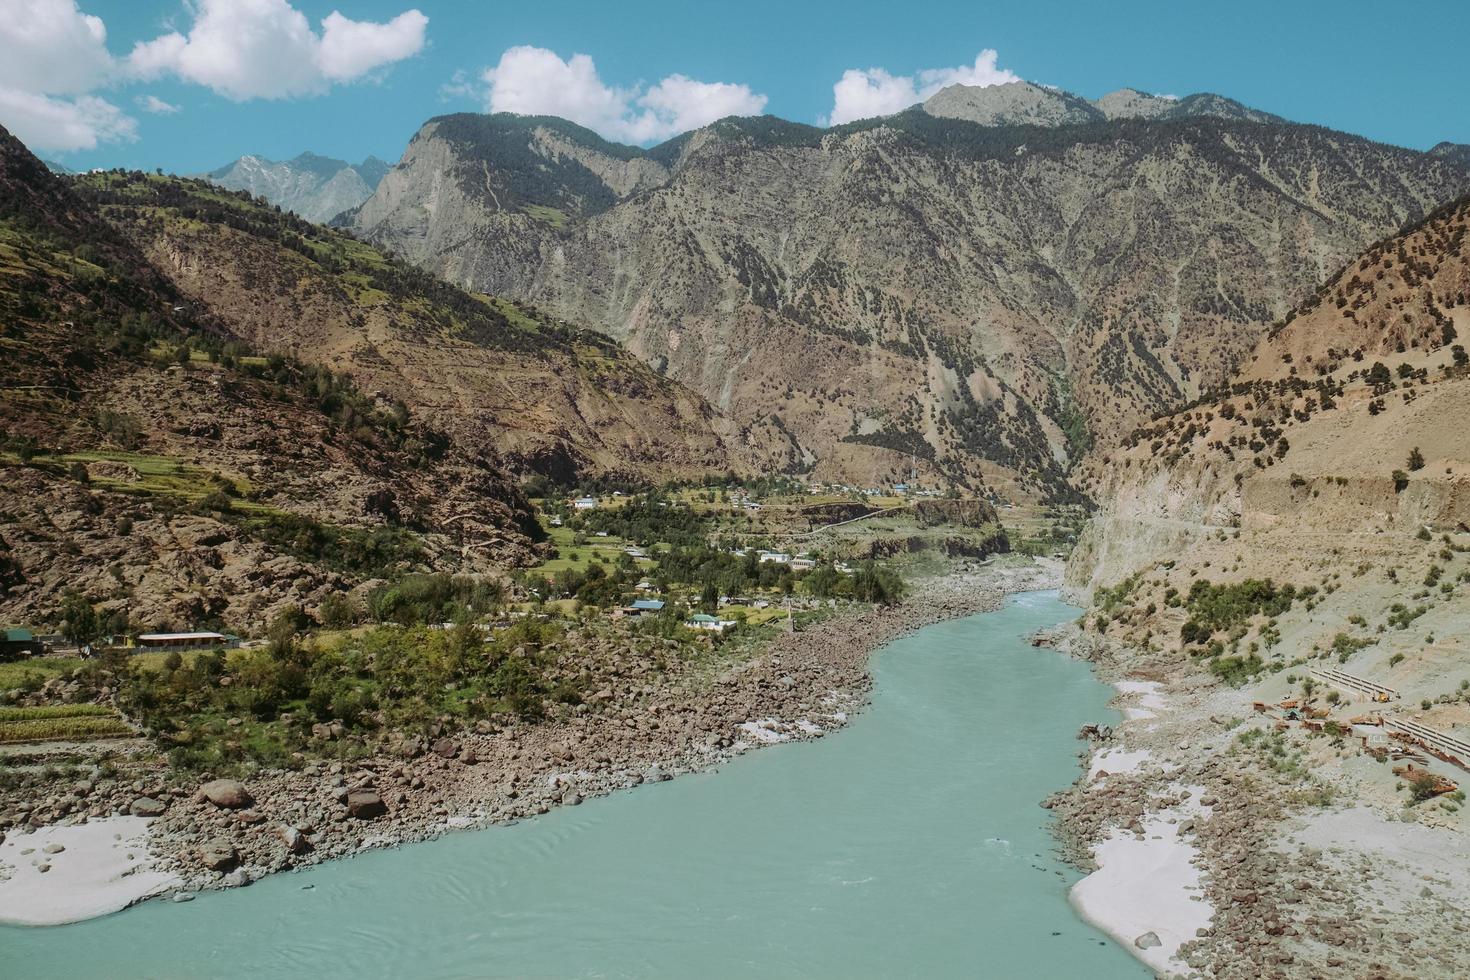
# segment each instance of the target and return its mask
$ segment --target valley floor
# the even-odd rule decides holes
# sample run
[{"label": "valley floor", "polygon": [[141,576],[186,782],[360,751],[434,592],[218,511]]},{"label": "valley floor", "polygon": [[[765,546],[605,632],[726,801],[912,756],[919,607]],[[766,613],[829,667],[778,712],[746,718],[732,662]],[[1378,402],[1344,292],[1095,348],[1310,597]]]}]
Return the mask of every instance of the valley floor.
[{"label": "valley floor", "polygon": [[[762,744],[819,736],[840,726],[863,705],[871,683],[866,665],[872,650],[929,623],[998,608],[1006,594],[1060,585],[1060,562],[1003,558],[985,565],[914,583],[914,592],[901,606],[842,616],[772,640],[751,658],[714,677],[687,677],[595,714],[576,714],[552,723],[514,725],[446,735],[434,741],[402,739],[399,753],[352,764],[315,763],[300,771],[264,771],[246,782],[251,801],[238,807],[220,807],[199,793],[164,785],[164,776],[113,787],[102,800],[89,800],[93,812],[125,815],[145,793],[159,804],[145,839],[133,839],[122,864],[84,862],[97,873],[82,874],[68,851],[44,855],[51,834],[81,835],[88,816],[68,818],[73,826],[9,832],[0,861],[0,922],[59,923],[115,910],[163,891],[182,901],[194,890],[245,884],[263,874],[466,829],[525,818],[592,796],[713,766]],[[375,818],[355,819],[352,812],[362,794],[371,794],[386,811]],[[121,840],[121,832],[85,835],[105,847]],[[103,816],[92,825],[108,827],[121,816]],[[201,855],[220,869],[200,872]]]}]

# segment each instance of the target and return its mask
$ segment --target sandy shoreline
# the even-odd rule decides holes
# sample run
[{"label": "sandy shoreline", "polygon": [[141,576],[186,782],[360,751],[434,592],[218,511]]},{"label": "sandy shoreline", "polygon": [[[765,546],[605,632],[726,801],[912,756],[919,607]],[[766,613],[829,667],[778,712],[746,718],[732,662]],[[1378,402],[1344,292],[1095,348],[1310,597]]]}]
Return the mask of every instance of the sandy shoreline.
[{"label": "sandy shoreline", "polygon": [[[1097,868],[1070,889],[1069,899],[1081,918],[1104,932],[1159,974],[1186,973],[1189,968],[1177,958],[1181,947],[1209,928],[1215,911],[1204,897],[1201,870],[1196,866],[1199,850],[1180,828],[1191,827],[1193,818],[1207,818],[1211,808],[1201,805],[1202,789],[1183,786],[1183,798],[1127,828],[1116,828],[1091,846],[1091,857]],[[1113,776],[1130,776],[1158,766],[1150,750],[1113,747],[1094,751],[1082,781],[1084,792]],[[1114,682],[1125,719],[1122,729],[1154,719],[1169,712],[1169,702],[1158,683],[1122,680]]]},{"label": "sandy shoreline", "polygon": [[0,923],[15,925],[57,925],[109,914],[176,887],[183,881],[176,873],[159,869],[150,845],[148,819],[124,815],[68,825],[55,825],[27,833],[13,829],[0,844]]},{"label": "sandy shoreline", "polygon": [[[97,862],[69,862],[87,873],[79,878],[32,870],[0,884],[0,920],[53,925],[111,912],[156,895],[246,884],[267,874],[358,853],[525,818],[596,795],[711,768],[754,747],[819,736],[843,726],[865,704],[871,685],[868,664],[872,652],[905,635],[935,622],[999,608],[1008,593],[1058,587],[1061,563],[1044,560],[1025,563],[1011,561],[921,582],[903,606],[833,619],[802,633],[777,637],[752,660],[715,679],[713,688],[666,689],[619,713],[485,732],[448,733],[431,747],[351,763],[314,764],[303,771],[263,773],[246,780],[255,802],[245,811],[222,809],[191,793],[162,794],[167,809],[143,831],[154,857],[107,847],[119,831],[118,817],[10,835],[28,843],[47,833],[67,832],[85,843],[74,857],[97,853]],[[388,813],[372,821],[348,819],[344,802],[352,791],[366,789],[381,795]],[[227,869],[203,870],[198,855],[213,848],[234,853]],[[25,919],[6,911],[26,907]],[[125,825],[135,841],[137,824]]]}]

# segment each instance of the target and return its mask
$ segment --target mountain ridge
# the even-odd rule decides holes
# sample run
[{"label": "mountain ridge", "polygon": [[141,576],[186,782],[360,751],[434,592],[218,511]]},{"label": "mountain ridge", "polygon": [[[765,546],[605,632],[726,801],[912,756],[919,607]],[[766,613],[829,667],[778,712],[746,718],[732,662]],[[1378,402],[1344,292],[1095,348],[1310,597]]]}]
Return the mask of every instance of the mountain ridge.
[{"label": "mountain ridge", "polygon": [[325,222],[361,204],[376,188],[390,165],[372,155],[356,164],[306,151],[289,160],[277,161],[253,154],[247,154],[225,165],[197,176],[230,190],[245,190],[311,221]]},{"label": "mountain ridge", "polygon": [[[1470,172],[1452,161],[1313,126],[1198,115],[1161,119],[1118,118],[1066,126],[988,126],[914,110],[823,130],[770,117],[724,120],[646,150],[609,144],[562,120],[459,114],[428,120],[375,194],[350,217],[358,233],[462,285],[523,298],[605,331],[733,417],[763,465],[865,483],[895,475],[917,456],[927,476],[974,486],[998,483],[1031,493],[1065,493],[1065,471],[1094,441],[1111,442],[1138,422],[1223,382],[1260,336],[1362,247],[1470,187]],[[854,375],[873,380],[862,392],[846,383]]]}]

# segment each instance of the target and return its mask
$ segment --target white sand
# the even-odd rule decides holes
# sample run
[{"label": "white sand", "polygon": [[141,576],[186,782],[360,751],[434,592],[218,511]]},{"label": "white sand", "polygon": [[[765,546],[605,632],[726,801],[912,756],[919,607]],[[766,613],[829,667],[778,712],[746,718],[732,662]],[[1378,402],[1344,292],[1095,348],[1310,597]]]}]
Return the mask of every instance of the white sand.
[{"label": "white sand", "polygon": [[[1113,937],[1155,971],[1164,974],[1189,972],[1182,962],[1173,960],[1181,944],[1195,938],[1195,930],[1209,925],[1214,909],[1202,899],[1201,872],[1190,863],[1196,852],[1194,844],[1178,835],[1178,826],[1167,822],[1168,817],[1180,818],[1199,810],[1196,791],[1189,802],[1144,821],[1144,839],[1138,840],[1133,833],[1117,830],[1093,850],[1100,868],[1073,886],[1069,897],[1082,917]],[[1162,945],[1142,950],[1134,944],[1139,935],[1155,932]]]},{"label": "white sand", "polygon": [[1113,685],[1123,696],[1133,696],[1132,703],[1122,709],[1126,720],[1135,720],[1152,719],[1166,707],[1166,697],[1161,693],[1162,685],[1155,681],[1116,681]]},{"label": "white sand", "polygon": [[1088,781],[1097,779],[1100,773],[1115,774],[1127,774],[1139,771],[1145,763],[1152,760],[1152,754],[1147,750],[1130,751],[1119,748],[1109,748],[1092,754],[1088,775]]},{"label": "white sand", "polygon": [[[148,819],[130,816],[94,819],[85,824],[47,827],[30,834],[12,830],[0,845],[0,923],[27,925],[56,925],[109,914],[182,883],[175,874],[155,870],[148,844]],[[43,853],[47,844],[60,844],[65,850],[54,854]],[[40,871],[41,864],[49,864],[49,871]]]}]

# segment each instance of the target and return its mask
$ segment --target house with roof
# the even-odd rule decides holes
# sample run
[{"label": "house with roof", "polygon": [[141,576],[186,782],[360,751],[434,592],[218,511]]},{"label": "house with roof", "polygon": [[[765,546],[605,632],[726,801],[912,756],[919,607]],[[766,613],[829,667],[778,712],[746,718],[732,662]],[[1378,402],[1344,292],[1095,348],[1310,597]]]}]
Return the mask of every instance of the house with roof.
[{"label": "house with roof", "polygon": [[597,498],[591,496],[578,498],[573,501],[573,507],[577,510],[587,510],[594,509],[598,506],[598,502]]},{"label": "house with roof", "polygon": [[685,626],[692,629],[716,633],[722,633],[738,624],[732,620],[723,620],[707,614],[695,614],[685,620]]},{"label": "house with roof", "polygon": [[637,617],[648,615],[655,615],[663,610],[666,604],[662,599],[637,599],[622,608],[625,615]]},{"label": "house with roof", "polygon": [[43,642],[36,637],[32,630],[23,627],[5,628],[0,634],[0,662],[23,659],[43,654],[45,651]]},{"label": "house with roof", "polygon": [[140,634],[136,637],[137,649],[144,650],[185,649],[200,649],[216,647],[238,647],[240,639],[231,635],[210,631],[186,631],[184,632],[161,632]]}]

